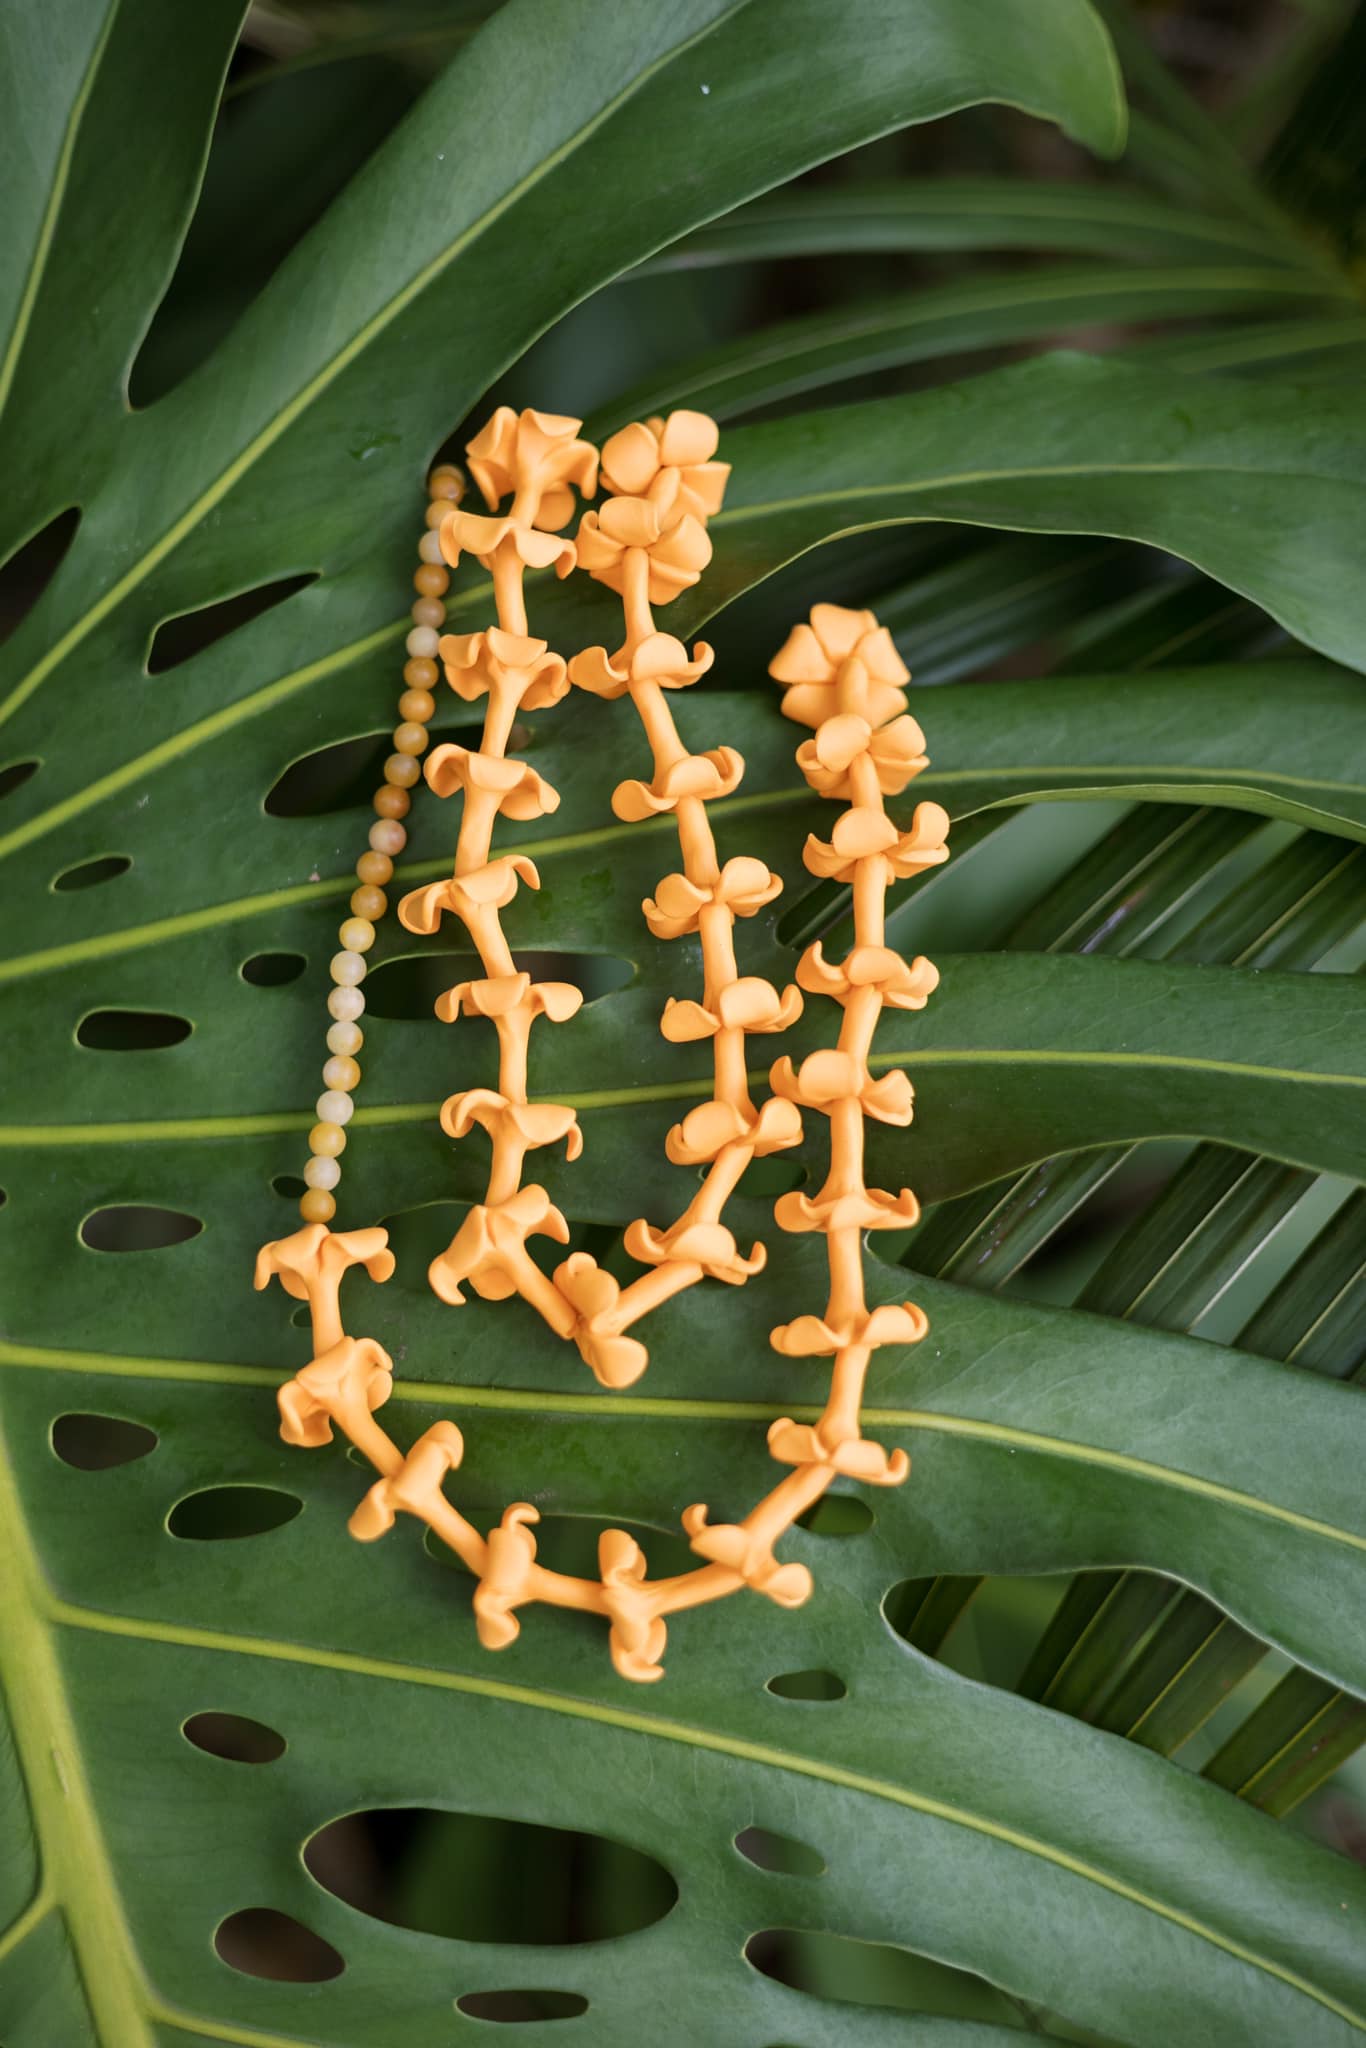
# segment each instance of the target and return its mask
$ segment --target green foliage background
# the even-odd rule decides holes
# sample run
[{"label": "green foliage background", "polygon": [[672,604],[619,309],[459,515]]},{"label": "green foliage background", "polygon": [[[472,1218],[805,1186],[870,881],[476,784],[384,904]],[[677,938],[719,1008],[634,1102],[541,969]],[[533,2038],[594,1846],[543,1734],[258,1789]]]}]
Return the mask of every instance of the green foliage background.
[{"label": "green foliage background", "polygon": [[[1346,2044],[1366,2033],[1358,1808],[1320,1790],[1364,1736],[1361,1126],[1366,420],[1352,206],[1336,10],[1319,7],[1218,122],[1165,70],[1128,14],[1076,0],[556,0],[323,12],[294,46],[289,17],[223,0],[20,0],[0,21],[0,135],[9,230],[0,253],[0,554],[16,624],[0,655],[0,847],[6,890],[0,1490],[0,2038],[7,2048],[430,2047],[485,2038],[498,1992],[519,2039],[686,2048],[978,2048],[1025,2033],[1096,2044]],[[838,1500],[788,1542],[818,1586],[796,1614],[737,1599],[678,1621],[661,1687],[624,1686],[591,1625],[538,1610],[499,1659],[478,1650],[465,1586],[407,1529],[362,1550],[343,1527],[364,1482],[339,1445],[306,1457],[279,1444],[271,1390],[305,1355],[283,1297],[248,1291],[256,1244],[288,1228],[319,1058],[322,979],[391,713],[424,466],[499,398],[588,414],[594,432],[677,402],[716,411],[734,473],[709,574],[667,622],[717,642],[716,678],[681,704],[684,737],[745,752],[744,794],[716,811],[724,853],[763,852],[789,888],[747,931],[746,969],[783,980],[810,936],[840,949],[846,904],[799,867],[821,805],[798,785],[765,659],[814,597],[876,604],[914,668],[934,767],[915,787],[953,810],[955,858],[897,906],[891,939],[939,960],[941,992],[882,1039],[918,1086],[916,1126],[873,1142],[874,1177],[920,1191],[926,1222],[869,1258],[875,1296],[924,1302],[931,1339],[877,1359],[869,1423],[915,1460],[905,1489]],[[453,964],[385,925],[341,1221],[389,1221],[400,1271],[354,1313],[395,1355],[397,1433],[456,1416],[469,1446],[452,1491],[478,1517],[530,1497],[564,1556],[621,1520],[665,1563],[686,1502],[739,1514],[767,1484],[766,1420],[815,1412],[822,1370],[769,1352],[769,1325],[823,1295],[820,1248],[779,1239],[757,1193],[735,1215],[772,1258],[743,1294],[702,1288],[657,1315],[644,1386],[608,1398],[521,1305],[440,1307],[422,1272],[481,1183],[482,1158],[439,1134],[436,1101],[488,1074],[486,1036],[429,1017]],[[588,1156],[546,1177],[581,1241],[607,1254],[627,1220],[679,1206],[661,1138],[700,1071],[654,1024],[689,962],[649,939],[637,907],[668,859],[668,830],[614,824],[607,792],[642,756],[630,709],[575,698],[528,723],[562,809],[519,834],[544,882],[516,905],[515,945],[567,957],[596,1000],[535,1048],[537,1091],[579,1105]],[[566,653],[612,635],[611,601],[575,583],[534,594],[533,623]],[[141,1424],[145,1455],[88,1469],[53,1448],[73,1413]],[[401,1841],[359,1821],[300,1853],[331,1822],[390,1808],[497,1817],[593,1840],[428,1821]],[[210,1753],[181,1731],[202,1713],[251,1717],[284,1740],[270,1761]],[[303,1948],[214,1935],[255,1908],[292,1916],[345,1964],[328,1979]],[[419,803],[404,876],[443,871],[450,819]],[[271,1489],[288,1521],[247,1535],[223,1487]],[[451,623],[481,624],[489,593],[462,571]],[[243,977],[262,954],[306,961],[292,980]],[[1236,142],[1280,132],[1259,179]],[[826,1035],[816,1004],[782,1050]],[[203,1227],[157,1247],[165,1211]]]}]

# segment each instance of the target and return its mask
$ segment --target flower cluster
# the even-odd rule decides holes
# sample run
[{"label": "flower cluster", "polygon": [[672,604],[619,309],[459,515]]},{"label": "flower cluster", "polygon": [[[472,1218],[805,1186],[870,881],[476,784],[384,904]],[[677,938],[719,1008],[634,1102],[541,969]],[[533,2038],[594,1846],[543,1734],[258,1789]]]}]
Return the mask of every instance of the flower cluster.
[{"label": "flower cluster", "polygon": [[537,983],[516,967],[499,919],[522,885],[540,887],[534,863],[524,856],[492,856],[492,836],[497,818],[530,821],[557,809],[559,795],[531,766],[507,753],[519,712],[556,703],[569,689],[565,661],[528,632],[523,585],[527,567],[553,567],[563,577],[576,565],[576,543],[559,535],[574,511],[573,487],[591,495],[597,481],[598,451],[578,436],[578,420],[502,407],[468,446],[469,469],[493,517],[452,509],[438,527],[442,555],[451,566],[472,554],[492,576],[497,624],[475,634],[445,635],[437,647],[450,687],[466,702],[485,700],[484,726],[478,749],[443,743],[425,761],[425,779],[436,796],[464,798],[451,879],[415,890],[399,904],[399,918],[411,932],[431,933],[445,914],[464,923],[485,973],[448,990],[435,1006],[443,1021],[479,1016],[493,1023],[499,1045],[499,1086],[457,1092],[441,1106],[441,1128],[459,1138],[478,1124],[493,1148],[487,1192],[428,1270],[432,1288],[447,1303],[462,1303],[464,1282],[490,1300],[520,1294],[563,1337],[573,1333],[577,1312],[527,1251],[527,1238],[540,1233],[564,1243],[569,1228],[542,1185],[521,1182],[527,1152],[563,1141],[571,1159],[582,1149],[581,1135],[572,1108],[527,1101],[530,1026],[539,1017],[565,1022],[581,1007],[581,990],[566,982]]},{"label": "flower cluster", "polygon": [[602,448],[601,475],[607,497],[599,510],[586,512],[578,532],[579,563],[623,599],[625,639],[613,655],[598,646],[571,659],[570,683],[602,698],[630,697],[652,750],[652,777],[621,782],[611,797],[616,816],[630,823],[671,812],[680,842],[681,870],[666,875],[642,908],[652,933],[663,938],[699,935],[704,979],[701,1000],[669,1000],[659,1026],[670,1042],[711,1041],[714,1075],[712,1100],[695,1108],[668,1136],[667,1154],[675,1163],[707,1168],[700,1188],[676,1221],[662,1230],[638,1218],[624,1236],[627,1252],[650,1269],[624,1287],[581,1254],[569,1276],[584,1311],[576,1342],[600,1378],[611,1380],[623,1341],[631,1343],[633,1364],[643,1369],[646,1349],[623,1333],[661,1302],[707,1277],[737,1285],[761,1269],[765,1255],[761,1244],[743,1254],[722,1218],[723,1207],[753,1158],[795,1144],[801,1132],[798,1113],[784,1102],[752,1103],[746,1077],[746,1037],[783,1030],[801,1013],[802,994],[738,972],[733,938],[736,919],[753,916],[774,900],[782,885],[761,860],[743,856],[721,864],[705,806],[737,789],[745,763],[729,745],[690,754],[679,735],[667,695],[697,681],[712,665],[712,649],[698,642],[690,659],[681,641],[656,629],[651,609],[696,583],[712,554],[705,521],[720,508],[730,468],[716,459],[716,423],[700,413],[679,411],[621,429]]},{"label": "flower cluster", "polygon": [[908,831],[898,828],[886,813],[884,797],[899,794],[927,764],[922,732],[906,709],[907,671],[874,614],[825,604],[813,607],[809,623],[797,626],[769,667],[773,677],[787,686],[782,710],[815,733],[797,749],[797,762],[810,786],[824,796],[848,799],[828,842],[810,836],[803,856],[810,871],[853,884],[854,945],[841,964],[827,963],[818,942],[804,953],[796,974],[802,988],[830,996],[844,1010],[838,1044],[809,1054],[798,1066],[781,1058],[770,1077],[779,1098],[829,1118],[831,1163],[824,1185],[814,1197],[792,1192],[778,1199],[774,1215],[788,1232],[822,1232],[827,1241],[831,1288],[824,1315],[804,1314],[772,1331],[774,1348],[791,1356],[830,1355],[833,1359],[831,1393],[819,1421],[809,1427],[785,1418],[774,1424],[768,1439],[773,1456],[800,1468],[821,1465],[866,1482],[898,1484],[910,1470],[907,1458],[863,1439],[858,1421],[870,1353],[880,1345],[918,1342],[929,1327],[922,1311],[911,1302],[868,1309],[860,1248],[867,1229],[908,1227],[918,1220],[919,1208],[909,1188],[894,1194],[865,1186],[863,1166],[864,1120],[869,1117],[898,1126],[912,1121],[912,1084],[900,1069],[874,1078],[869,1066],[873,1039],[882,1008],[921,1009],[936,986],[939,973],[923,956],[909,963],[885,944],[885,896],[890,883],[946,861],[949,818],[937,803],[918,804]]}]

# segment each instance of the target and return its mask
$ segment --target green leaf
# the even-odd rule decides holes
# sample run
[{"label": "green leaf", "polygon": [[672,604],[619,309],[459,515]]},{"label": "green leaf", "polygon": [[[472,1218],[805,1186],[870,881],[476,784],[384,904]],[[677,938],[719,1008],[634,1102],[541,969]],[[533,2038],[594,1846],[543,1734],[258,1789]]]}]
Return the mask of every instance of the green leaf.
[{"label": "green leaf", "polygon": [[[1177,1575],[1335,1686],[1363,1683],[1359,1646],[1339,1625],[1364,1584],[1357,1390],[1190,1340],[924,1282],[932,1338],[878,1358],[869,1427],[916,1452],[914,1485],[876,1496],[862,1533],[792,1532],[820,1590],[797,1614],[741,1599],[679,1620],[666,1687],[628,1690],[578,1617],[538,1612],[501,1662],[477,1648],[467,1584],[406,1531],[364,1550],[343,1533],[366,1479],[337,1443],[309,1457],[280,1443],[271,1395],[307,1345],[284,1300],[247,1292],[255,1245],[286,1230],[317,1071],[321,977],[368,814],[329,748],[386,749],[423,463],[479,395],[578,299],[732,205],[860,141],[986,98],[1050,115],[1094,148],[1116,147],[1123,119],[1108,43],[1081,0],[851,0],[575,9],[516,0],[479,31],[204,364],[142,413],[123,394],[189,211],[231,26],[224,11],[118,5],[69,142],[20,153],[23,328],[7,416],[8,547],[72,504],[84,514],[73,549],[5,650],[9,759],[40,765],[4,798],[12,951],[6,965],[0,1578],[0,1783],[14,1851],[0,1879],[0,1995],[15,2048],[183,2048],[208,2038],[259,2048],[443,2048],[484,2026],[455,2000],[514,1988],[586,1998],[593,2041],[882,2047],[906,2033],[903,2017],[777,1982],[744,1955],[759,1930],[795,1929],[903,1951],[920,1998],[1153,2048],[1182,2028],[1219,2048],[1267,2037],[1332,2048],[1366,2031],[1366,1971],[1341,1903],[1363,1889],[1330,1855],[1138,1747],[940,1670],[877,1618],[906,1579],[1129,1566]],[[849,528],[921,518],[1126,534],[1204,562],[1311,643],[1358,663],[1364,646],[1342,521],[1358,490],[1361,429],[1352,395],[1266,396],[1062,357],[942,394],[799,419],[727,438],[737,475],[713,574],[670,624],[684,626]],[[375,961],[365,1103],[353,1132],[343,1222],[388,1219],[400,1271],[353,1306],[399,1361],[395,1430],[457,1415],[469,1441],[453,1490],[482,1524],[530,1492],[549,1548],[624,1519],[666,1560],[688,1501],[740,1514],[771,1479],[764,1423],[815,1411],[825,1373],[766,1346],[777,1316],[822,1296],[820,1248],[782,1243],[742,1300],[701,1289],[659,1315],[653,1375],[640,1395],[601,1397],[520,1304],[437,1305],[421,1273],[483,1178],[473,1147],[455,1160],[431,1113],[453,1078],[488,1073],[489,1034],[444,1038],[410,991],[458,957],[389,929]],[[1356,989],[1333,978],[1019,955],[948,957],[937,1004],[884,1041],[914,1055],[922,1122],[870,1165],[932,1195],[1057,1150],[1178,1127],[1321,1167],[1349,1157]],[[532,722],[528,744],[564,798],[555,820],[526,832],[546,886],[517,909],[516,945],[636,970],[536,1055],[535,1087],[584,1101],[591,1170],[553,1175],[576,1229],[604,1250],[637,1209],[672,1215],[687,1191],[658,1144],[701,1067],[653,1033],[682,967],[641,929],[638,902],[671,858],[667,831],[608,825],[607,787],[643,753],[629,716],[576,701]],[[303,1847],[338,1817],[420,1807],[583,1832],[666,1865],[678,1904],[638,1934],[574,1943],[450,1938],[341,1898]],[[774,694],[740,663],[683,710],[696,744],[739,734],[752,758],[744,797],[716,813],[726,853],[761,848],[791,876],[823,807],[799,792]],[[289,1912],[345,1965],[330,1982],[259,1978],[213,1944],[227,1916]],[[162,624],[307,574],[317,579],[166,674],[146,672]],[[605,598],[534,588],[532,617],[568,649],[612,631]],[[136,1424],[144,1454],[98,1470],[61,1455],[63,1417]],[[214,1756],[184,1732],[195,1714],[247,1715],[280,1738],[270,1762]],[[201,1229],[174,1243],[80,1235],[96,1211],[145,1206]],[[81,1028],[132,1010],[194,1027],[152,1050]],[[75,93],[107,18],[90,0],[51,69]],[[410,874],[449,862],[451,819],[415,806]],[[805,1869],[760,1867],[735,1842],[760,1827],[806,1848]],[[762,919],[748,936],[748,971],[789,972],[795,949]],[[291,1517],[250,1534],[224,1488],[279,1495]],[[999,2041],[1002,2028],[914,2019],[926,2042]],[[243,978],[248,958],[275,951],[310,963],[296,981]],[[320,809],[265,801],[310,761]],[[488,591],[465,579],[451,624],[484,624]],[[905,1272],[869,1260],[879,1298],[900,1298]],[[736,1204],[736,1224],[773,1236],[759,1198]]]},{"label": "green leaf", "polygon": [[[981,808],[1064,797],[1083,800],[1122,793],[1155,801],[1230,805],[1358,839],[1366,838],[1366,786],[1344,787],[1341,772],[1346,763],[1366,759],[1366,705],[1359,676],[1307,662],[1264,661],[1168,670],[1139,679],[1121,675],[1075,677],[940,691],[924,715],[934,732],[932,768],[916,787],[960,816]],[[1086,746],[1087,760],[1075,759],[1079,741]]]},{"label": "green leaf", "polygon": [[797,188],[744,206],[684,237],[639,267],[633,275],[788,257],[866,253],[928,253],[1025,248],[1117,258],[1132,250],[1151,256],[1208,263],[1214,255],[1237,251],[1290,262],[1294,255],[1281,236],[1242,221],[1173,205],[1136,186],[1086,185],[1037,179],[938,176],[922,179]]},{"label": "green leaf", "polygon": [[[1332,298],[1329,285],[1283,266],[1149,267],[1100,265],[1056,267],[924,286],[887,298],[809,315],[761,330],[666,371],[621,396],[593,429],[600,432],[683,404],[724,421],[826,385],[922,361],[998,348],[1007,343],[1119,324],[1229,315],[1273,304],[1296,310],[1302,302]],[[1357,303],[1345,282],[1336,289],[1349,308]]]}]

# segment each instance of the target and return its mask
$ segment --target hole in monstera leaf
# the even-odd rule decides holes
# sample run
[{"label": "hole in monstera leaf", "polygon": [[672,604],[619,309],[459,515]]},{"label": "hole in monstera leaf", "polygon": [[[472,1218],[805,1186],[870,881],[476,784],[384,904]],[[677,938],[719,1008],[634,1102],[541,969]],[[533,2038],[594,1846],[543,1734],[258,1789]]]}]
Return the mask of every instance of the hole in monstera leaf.
[{"label": "hole in monstera leaf", "polygon": [[272,1487],[230,1485],[207,1488],[178,1500],[166,1520],[170,1534],[183,1540],[204,1541],[235,1540],[267,1533],[290,1522],[302,1511],[303,1501],[293,1494]]},{"label": "hole in monstera leaf", "polygon": [[[803,1185],[809,1177],[806,1165],[800,1161],[774,1156],[754,1159],[746,1169],[740,1192],[756,1199],[770,1199],[791,1191]],[[699,1178],[704,1180],[710,1167],[700,1170]]]},{"label": "hole in monstera leaf", "polygon": [[83,1472],[111,1469],[141,1459],[157,1447],[158,1437],[150,1428],[127,1419],[87,1412],[69,1412],[54,1419],[49,1436],[55,1453],[66,1464]]},{"label": "hole in monstera leaf", "polygon": [[308,961],[304,955],[290,952],[262,952],[245,960],[239,970],[242,979],[253,986],[266,987],[282,986],[295,981],[305,970]]},{"label": "hole in monstera leaf", "polygon": [[[692,1569],[697,1561],[685,1538],[679,1534],[617,1519],[566,1515],[544,1516],[534,1527],[538,1561],[550,1569],[576,1577],[597,1578],[599,1536],[608,1529],[621,1529],[633,1537],[647,1554],[653,1577],[670,1576]],[[426,1529],[422,1538],[423,1547],[436,1562],[468,1574],[468,1566],[441,1540],[434,1530]],[[359,1461],[368,1467],[369,1461],[362,1457]]]},{"label": "hole in monstera leaf", "polygon": [[873,1524],[876,1517],[865,1502],[853,1495],[831,1493],[825,1495],[796,1518],[798,1525],[812,1534],[824,1537],[847,1537],[865,1533]]},{"label": "hole in monstera leaf", "polygon": [[[477,955],[470,953],[428,953],[398,956],[382,963],[367,976],[365,986],[366,1010],[371,1016],[412,1021],[432,1019],[437,998],[463,979],[482,979],[485,973]],[[528,972],[535,981],[568,981],[580,988],[589,1004],[628,985],[635,976],[634,964],[615,956],[589,953],[517,952],[517,969]]]},{"label": "hole in monstera leaf", "polygon": [[77,1042],[88,1049],[104,1051],[140,1051],[166,1048],[181,1042],[190,1035],[194,1027],[189,1019],[171,1013],[129,1010],[103,1010],[88,1013],[79,1023],[76,1034]]},{"label": "hole in monstera leaf", "polygon": [[16,550],[0,567],[0,642],[8,638],[38,601],[55,574],[73,541],[82,516],[79,508],[68,508],[51,519]]},{"label": "hole in monstera leaf", "polygon": [[588,2010],[589,2000],[579,1993],[534,1989],[474,1992],[462,1995],[455,2001],[457,2009],[468,2016],[492,2022],[511,2023],[565,2019],[579,2017]]},{"label": "hole in monstera leaf", "polygon": [[163,621],[153,633],[145,666],[148,675],[159,675],[175,668],[317,580],[317,571],[290,575]]},{"label": "hole in monstera leaf", "polygon": [[343,1974],[345,1961],[333,1946],[291,1916],[273,1908],[257,1907],[234,1912],[222,1921],[214,1933],[214,1948],[226,1964],[243,1974],[275,1981],[302,1983],[324,1982]]},{"label": "hole in monstera leaf", "polygon": [[82,862],[60,872],[54,877],[50,886],[54,891],[66,893],[97,886],[116,878],[129,870],[133,864],[130,857],[119,855],[109,855]]},{"label": "hole in monstera leaf", "polygon": [[208,1754],[229,1761],[253,1764],[269,1763],[278,1759],[286,1750],[286,1740],[267,1725],[248,1717],[225,1711],[205,1710],[190,1716],[182,1725],[182,1733],[191,1744]]},{"label": "hole in monstera leaf", "polygon": [[407,1807],[349,1813],[319,1830],[304,1844],[304,1863],[319,1885],[360,1912],[413,1932],[469,1941],[565,1945],[606,1940],[637,1932],[659,1921],[677,1900],[677,1886],[665,1867],[646,1853],[602,1836],[482,1814]]},{"label": "hole in monstera leaf", "polygon": [[163,1249],[188,1241],[201,1233],[204,1227],[201,1220],[185,1213],[149,1205],[121,1205],[102,1208],[86,1217],[80,1227],[79,1237],[90,1248],[104,1252],[125,1252]]},{"label": "hole in monstera leaf", "polygon": [[[362,735],[334,743],[299,758],[284,768],[263,802],[267,815],[283,818],[318,817],[368,803],[375,789],[383,782],[384,763],[394,749],[390,732]],[[454,739],[469,744],[482,727],[473,715],[460,723],[431,729],[430,748]]]},{"label": "hole in monstera leaf", "polygon": [[293,1200],[299,1200],[307,1192],[307,1184],[301,1177],[289,1174],[281,1174],[274,1177],[270,1184],[273,1192],[282,1197]]},{"label": "hole in monstera leaf", "polygon": [[25,784],[38,769],[40,763],[36,758],[10,764],[0,771],[0,800]]},{"label": "hole in monstera leaf", "polygon": [[919,2015],[992,2022],[1022,2028],[1021,2010],[1007,1995],[980,1977],[902,1948],[827,1932],[766,1928],[752,1936],[744,1948],[745,1958],[758,1973],[798,1991],[867,2007],[881,2007]]},{"label": "hole in monstera leaf", "polygon": [[827,1670],[814,1668],[777,1675],[768,1681],[765,1689],[781,1698],[806,1702],[834,1702],[847,1697],[847,1687],[837,1675]]},{"label": "hole in monstera leaf", "polygon": [[802,1842],[784,1834],[753,1826],[741,1831],[734,1839],[734,1845],[741,1855],[758,1868],[778,1874],[811,1877],[821,1876],[828,1869],[824,1859],[814,1850]]}]

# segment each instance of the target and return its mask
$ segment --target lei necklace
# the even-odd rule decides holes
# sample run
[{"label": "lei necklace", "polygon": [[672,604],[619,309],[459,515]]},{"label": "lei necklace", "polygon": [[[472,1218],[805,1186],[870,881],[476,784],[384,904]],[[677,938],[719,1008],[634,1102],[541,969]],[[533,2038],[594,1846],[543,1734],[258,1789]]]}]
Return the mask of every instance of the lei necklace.
[{"label": "lei necklace", "polygon": [[[787,990],[737,971],[734,925],[776,898],[783,884],[758,858],[719,856],[705,807],[737,789],[745,764],[731,746],[691,755],[680,740],[666,697],[709,670],[713,651],[656,630],[652,611],[696,583],[712,556],[706,525],[728,482],[714,421],[687,411],[629,426],[595,450],[572,419],[502,407],[468,446],[469,470],[493,517],[460,510],[464,478],[449,464],[433,470],[394,741],[331,973],[330,1025],[298,1231],[264,1246],[255,1263],[258,1289],[274,1278],[311,1309],[313,1360],[278,1390],[282,1437],[294,1446],[321,1446],[339,1429],[379,1474],[348,1523],[358,1540],[378,1539],[403,1511],[423,1521],[475,1574],[474,1613],[481,1644],[499,1650],[519,1635],[518,1609],[537,1602],[603,1615],[615,1670],[627,1680],[659,1680],[668,1615],[750,1587],[786,1607],[802,1604],[813,1587],[806,1566],[777,1559],[773,1545],[840,1475],[873,1484],[900,1484],[910,1462],[861,1436],[861,1397],[873,1349],[921,1340],[928,1320],[914,1303],[867,1308],[861,1235],[917,1221],[915,1196],[867,1189],[863,1175],[864,1118],[908,1125],[913,1090],[899,1069],[873,1081],[867,1059],[882,1008],[922,1009],[939,976],[923,957],[908,963],[884,942],[887,887],[946,859],[949,818],[936,803],[918,804],[909,831],[898,830],[884,804],[927,765],[922,732],[906,710],[907,672],[873,613],[817,604],[770,664],[787,717],[814,729],[795,757],[813,790],[846,803],[829,840],[807,839],[806,868],[853,886],[854,947],[837,965],[809,946]],[[700,1502],[681,1517],[699,1566],[652,1582],[639,1544],[623,1529],[602,1533],[597,1580],[556,1572],[537,1562],[534,1505],[516,1502],[483,1534],[447,1498],[443,1484],[464,1456],[461,1430],[439,1420],[404,1452],[374,1418],[392,1391],[392,1362],[380,1343],[343,1332],[339,1283],[355,1264],[381,1282],[395,1269],[385,1229],[331,1230],[361,1052],[366,960],[406,836],[410,792],[422,773],[436,796],[463,796],[452,877],[404,896],[397,912],[407,930],[430,935],[448,914],[464,924],[484,970],[438,998],[437,1016],[489,1018],[498,1037],[498,1086],[463,1089],[442,1103],[441,1128],[460,1139],[478,1124],[492,1141],[488,1188],[428,1272],[435,1293],[458,1305],[466,1282],[487,1300],[519,1295],[578,1350],[600,1384],[624,1388],[645,1371],[649,1353],[630,1329],[660,1303],[707,1276],[740,1285],[765,1263],[762,1244],[742,1256],[721,1212],[752,1159],[799,1143],[804,1107],[830,1119],[830,1169],[818,1195],[784,1194],[774,1214],[783,1230],[825,1235],[831,1276],[827,1305],[771,1332],[780,1353],[833,1357],[829,1399],[814,1426],[779,1418],[767,1433],[772,1458],[791,1469],[740,1523],[714,1525]],[[540,887],[532,859],[492,852],[496,818],[531,820],[557,808],[557,792],[507,749],[519,711],[556,704],[573,685],[604,698],[631,697],[652,753],[652,779],[621,782],[611,807],[626,822],[672,812],[682,861],[642,907],[657,938],[700,937],[702,1000],[668,1000],[659,1027],[670,1041],[711,1040],[714,1092],[668,1133],[667,1157],[706,1174],[681,1216],[664,1230],[638,1218],[623,1241],[645,1272],[625,1286],[582,1251],[546,1272],[527,1249],[532,1236],[567,1242],[569,1226],[540,1183],[522,1181],[527,1153],[563,1141],[571,1161],[584,1146],[573,1108],[528,1099],[528,1052],[532,1022],[573,1017],[582,991],[518,971],[500,920],[522,886]],[[625,641],[564,659],[528,633],[524,572],[552,567],[561,578],[578,567],[622,597]],[[785,1029],[802,1010],[801,989],[833,998],[844,1010],[836,1046],[773,1066],[771,1097],[756,1108],[748,1090],[745,1039]],[[491,575],[496,623],[473,635],[439,635],[450,571],[468,553]],[[487,699],[480,747],[427,746],[439,660],[449,684],[463,700]],[[606,496],[567,539],[576,491],[592,498],[600,480]]]}]

